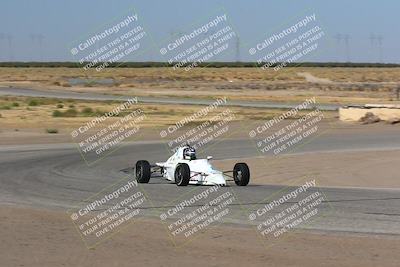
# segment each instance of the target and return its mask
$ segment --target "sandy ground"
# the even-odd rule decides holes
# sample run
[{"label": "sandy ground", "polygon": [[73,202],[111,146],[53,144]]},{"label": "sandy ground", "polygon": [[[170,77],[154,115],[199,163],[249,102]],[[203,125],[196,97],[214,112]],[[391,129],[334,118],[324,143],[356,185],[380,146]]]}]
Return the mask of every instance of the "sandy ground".
[{"label": "sandy ground", "polygon": [[265,246],[260,240],[254,229],[229,226],[220,226],[209,229],[183,247],[179,248],[174,247],[166,233],[164,226],[158,221],[150,219],[133,223],[117,234],[101,243],[93,249],[87,249],[83,243],[66,213],[57,211],[44,211],[18,207],[0,206],[0,234],[1,238],[0,249],[1,266],[155,266],[299,266],[337,266],[397,266],[400,259],[398,248],[400,244],[400,238],[385,236],[374,236],[344,235],[337,233],[315,233],[303,232],[293,233],[272,242]]},{"label": "sandy ground", "polygon": [[[90,120],[87,118],[80,118],[76,122],[76,126],[74,127],[63,125],[56,127],[54,125],[45,125],[40,120],[36,121],[36,128],[18,121],[18,125],[12,125],[0,124],[0,145],[42,144],[49,143],[72,143],[71,132]],[[367,133],[379,135],[383,132],[400,132],[400,125],[390,125],[382,122],[368,125],[362,125],[359,123],[345,123],[340,121],[336,118],[331,118],[322,121],[319,127],[322,132],[331,132],[340,131],[340,134],[346,135],[363,134]],[[243,120],[230,123],[230,129],[229,138],[248,138],[248,134],[250,130],[263,124],[266,120]],[[145,125],[141,130],[142,134],[139,140],[160,140],[160,131],[165,129],[166,125],[157,127]],[[60,131],[56,134],[50,134],[45,132],[46,126],[50,128],[56,128]],[[293,122],[293,120],[285,120],[280,127],[282,127]],[[16,129],[10,126],[18,126]],[[149,119],[148,123],[153,122]]]},{"label": "sandy ground", "polygon": [[[389,150],[385,151],[368,151],[346,152],[330,152],[308,153],[293,155],[287,155],[275,157],[269,156],[258,158],[241,159],[247,163],[254,174],[251,179],[253,183],[260,184],[268,184],[285,185],[289,184],[298,177],[302,175],[309,177],[315,177],[318,186],[347,187],[395,188],[400,188],[400,181],[398,177],[398,168],[394,167],[400,165],[400,150]],[[235,164],[238,160],[223,160],[225,161],[214,162],[216,166],[222,169],[228,169]]]}]

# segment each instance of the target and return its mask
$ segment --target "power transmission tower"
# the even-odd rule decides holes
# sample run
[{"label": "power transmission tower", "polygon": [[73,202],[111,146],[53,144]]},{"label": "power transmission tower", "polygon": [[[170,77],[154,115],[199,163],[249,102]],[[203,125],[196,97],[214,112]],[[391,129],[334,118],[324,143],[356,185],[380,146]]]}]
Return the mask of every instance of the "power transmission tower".
[{"label": "power transmission tower", "polygon": [[376,37],[374,33],[371,33],[369,38],[371,47],[373,47],[375,45]]},{"label": "power transmission tower", "polygon": [[43,61],[43,41],[45,38],[46,37],[42,34],[38,34],[37,37],[39,45],[39,49],[40,61]]},{"label": "power transmission tower", "polygon": [[[0,42],[2,42],[5,38],[5,34],[4,33],[0,33]],[[0,55],[0,61],[1,61],[3,57],[4,61],[6,57],[4,54],[4,56]],[[5,51],[2,49],[0,49],[0,51]]]},{"label": "power transmission tower", "polygon": [[34,48],[36,45],[36,34],[31,33],[29,36],[32,44],[31,45],[31,50],[32,48],[31,54],[32,52],[32,56],[31,60],[34,61],[36,60],[34,59],[36,59],[34,55],[35,55],[35,48]]},{"label": "power transmission tower", "polygon": [[14,59],[13,51],[12,46],[13,37],[9,32],[6,36],[7,42],[8,40],[9,52],[9,61],[13,61]]},{"label": "power transmission tower", "polygon": [[379,62],[383,63],[383,55],[382,46],[383,40],[383,36],[379,35],[377,37],[378,44],[379,54]]},{"label": "power transmission tower", "polygon": [[342,39],[342,35],[340,34],[336,34],[334,37],[336,40],[338,44],[340,44]]},{"label": "power transmission tower", "polygon": [[236,37],[236,62],[240,62],[240,38],[237,34]]},{"label": "power transmission tower", "polygon": [[374,33],[370,33],[369,39],[370,41],[371,50],[370,50],[373,57],[375,57],[374,49],[376,40],[376,35]]},{"label": "power transmission tower", "polygon": [[31,40],[32,44],[33,51],[32,52],[32,61],[35,61],[35,57],[33,56],[36,52],[36,47],[38,50],[39,60],[42,61],[43,61],[43,41],[45,38],[46,37],[42,34],[37,34],[31,33],[29,36]]},{"label": "power transmission tower", "polygon": [[[334,37],[336,40],[338,47],[338,49],[340,49],[340,45],[343,38],[342,34],[336,34]],[[341,61],[341,57],[340,54],[342,53],[337,53],[338,57],[338,61]]]},{"label": "power transmission tower", "polygon": [[350,36],[348,34],[344,34],[343,37],[345,45],[346,58],[347,62],[350,62],[350,58],[349,45]]}]

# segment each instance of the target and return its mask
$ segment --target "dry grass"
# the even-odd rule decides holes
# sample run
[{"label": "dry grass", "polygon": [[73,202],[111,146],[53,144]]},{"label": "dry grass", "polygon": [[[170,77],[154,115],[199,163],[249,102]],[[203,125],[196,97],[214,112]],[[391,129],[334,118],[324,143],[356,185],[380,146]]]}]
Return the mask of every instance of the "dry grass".
[{"label": "dry grass", "polygon": [[171,81],[228,81],[232,80],[245,81],[304,81],[304,79],[296,74],[302,72],[307,72],[319,77],[333,80],[339,82],[400,82],[400,68],[319,68],[315,67],[309,68],[285,68],[279,71],[265,71],[255,68],[198,68],[190,71],[178,70],[173,70],[170,68],[111,68],[98,72],[94,70],[89,70],[85,71],[79,68],[1,68],[0,76],[0,80],[5,81],[27,81],[52,82],[66,78],[76,77],[92,79],[101,78],[109,78],[122,81],[132,79],[139,81],[147,82],[160,80]]},{"label": "dry grass", "polygon": [[[74,129],[84,124],[95,116],[102,112],[110,111],[121,103],[113,101],[100,102],[96,101],[61,100],[41,98],[19,97],[0,97],[0,108],[6,106],[10,108],[0,110],[0,129],[22,129],[26,128],[31,129]],[[141,124],[145,127],[159,127],[173,124],[184,118],[193,114],[205,106],[183,105],[166,105],[144,104],[136,104],[132,110],[139,108],[143,110],[146,115],[146,120]],[[247,121],[266,120],[282,113],[284,110],[274,109],[270,110],[266,109],[231,107],[229,108],[235,115],[235,121]],[[66,112],[69,108],[77,111],[76,117],[56,117],[53,115],[54,111]],[[219,108],[204,117],[199,118],[195,123],[200,123],[207,120],[225,110],[227,108]],[[83,111],[89,108],[93,110],[93,114],[88,114]],[[119,118],[110,118],[109,123],[115,122]],[[336,113],[326,113],[328,117],[333,117]],[[38,104],[34,106],[29,105],[33,100]],[[13,103],[18,103],[18,106],[12,106]]]},{"label": "dry grass", "polygon": [[[92,92],[123,95],[148,96],[211,98],[226,96],[230,99],[256,101],[299,102],[310,96],[317,96],[321,103],[365,104],[363,103],[393,101],[394,95],[392,91],[400,85],[400,68],[286,68],[279,71],[265,71],[255,68],[200,68],[189,71],[180,70],[174,71],[170,68],[122,68],[106,69],[100,72],[93,70],[85,71],[79,68],[1,68],[0,75],[0,85],[10,85],[53,90],[68,90],[80,92]],[[332,83],[321,83],[308,81],[298,73],[307,73],[318,78],[329,79]],[[82,84],[72,85],[68,81],[72,78],[84,79]],[[95,82],[100,79],[108,79],[115,82],[110,84],[100,84]]]}]

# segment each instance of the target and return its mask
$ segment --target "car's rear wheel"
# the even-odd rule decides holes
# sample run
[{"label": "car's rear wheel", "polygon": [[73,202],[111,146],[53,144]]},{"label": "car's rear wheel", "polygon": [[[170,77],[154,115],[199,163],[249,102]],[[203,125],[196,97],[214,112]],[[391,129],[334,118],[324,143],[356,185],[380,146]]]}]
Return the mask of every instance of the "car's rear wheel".
[{"label": "car's rear wheel", "polygon": [[181,163],[176,167],[174,175],[175,179],[175,183],[179,186],[186,186],[189,184],[190,176],[190,169],[187,163]]},{"label": "car's rear wheel", "polygon": [[139,160],[141,161],[137,161],[136,166],[136,179],[138,183],[148,183],[150,179],[151,175],[151,167],[148,161],[144,160]]},{"label": "car's rear wheel", "polygon": [[245,163],[236,163],[233,170],[233,175],[236,185],[241,186],[245,186],[249,183],[250,179],[250,171],[248,165]]}]

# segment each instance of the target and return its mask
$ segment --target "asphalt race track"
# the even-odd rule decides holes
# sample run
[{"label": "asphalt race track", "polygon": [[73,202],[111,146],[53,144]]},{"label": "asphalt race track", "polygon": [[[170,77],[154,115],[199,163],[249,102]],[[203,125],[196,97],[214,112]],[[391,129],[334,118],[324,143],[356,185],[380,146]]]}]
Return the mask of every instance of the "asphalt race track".
[{"label": "asphalt race track", "polygon": [[[125,143],[115,152],[91,166],[86,165],[74,144],[31,145],[5,146],[0,147],[0,199],[1,203],[19,204],[42,208],[67,210],[118,180],[130,175],[129,169],[138,159],[146,159],[153,162],[165,160],[168,155],[165,144],[154,141],[133,143]],[[395,189],[313,188],[324,193],[326,198],[320,207],[322,216],[316,220],[301,227],[319,231],[396,234],[400,234],[400,190]],[[334,134],[322,136],[300,149],[294,153],[305,153],[321,151],[400,149],[400,135],[391,133],[386,136],[368,135],[359,135],[339,136]],[[236,197],[230,208],[234,211],[231,216],[224,218],[224,222],[239,226],[254,224],[248,220],[248,215],[267,203],[266,199],[285,187],[251,184],[246,187],[238,187],[233,184],[220,190],[233,191]],[[152,203],[144,208],[144,215],[157,217],[166,209],[176,204],[172,201],[190,191],[197,191],[206,189],[198,186],[180,187],[157,178],[142,186]],[[253,144],[248,140],[225,140],[210,147],[207,153],[218,159],[237,157],[258,156]]]}]

